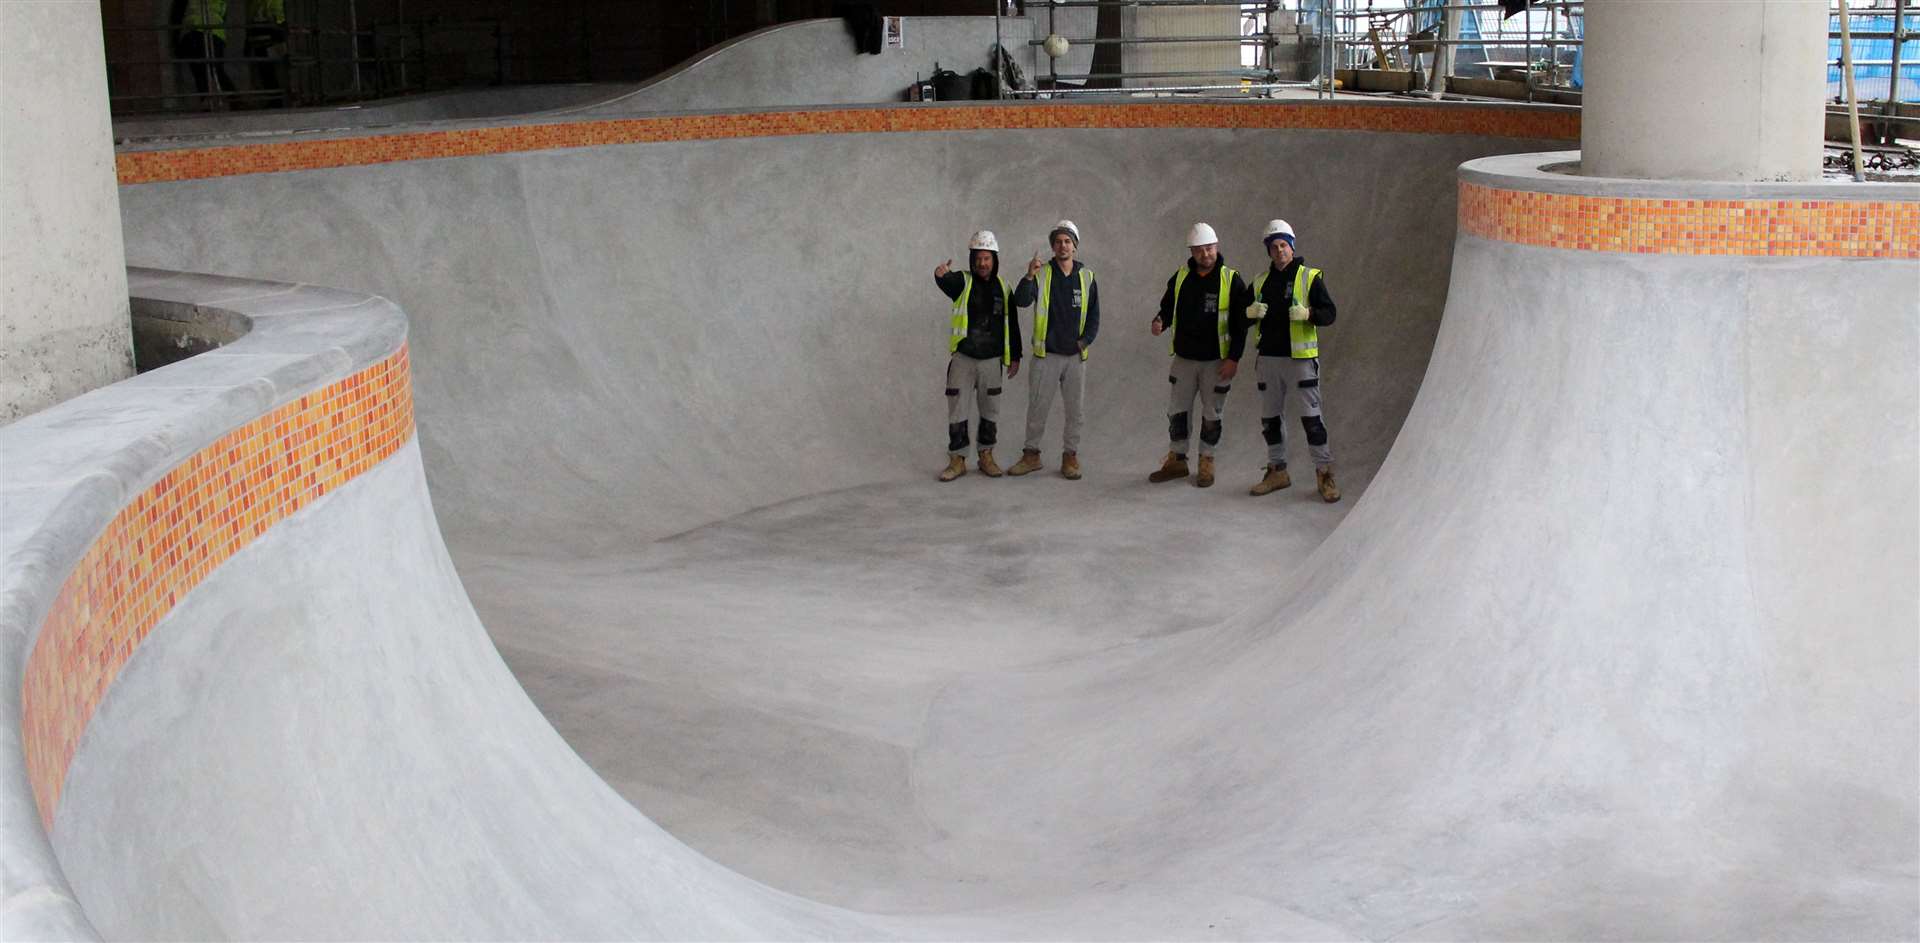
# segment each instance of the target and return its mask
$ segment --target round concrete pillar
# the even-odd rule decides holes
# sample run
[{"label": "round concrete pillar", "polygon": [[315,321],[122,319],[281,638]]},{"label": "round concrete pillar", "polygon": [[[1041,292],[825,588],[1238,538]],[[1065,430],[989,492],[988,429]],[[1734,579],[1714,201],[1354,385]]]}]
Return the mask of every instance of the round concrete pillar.
[{"label": "round concrete pillar", "polygon": [[1694,0],[1652,3],[1641,0],[1590,0],[1586,5],[1585,87],[1582,121],[1582,172],[1595,176],[1733,181],[1796,181],[1819,177],[1823,134],[1827,19],[1827,0]]},{"label": "round concrete pillar", "polygon": [[126,275],[106,82],[101,12],[97,2],[66,0],[0,0],[0,177],[0,345],[0,424],[133,374]]}]

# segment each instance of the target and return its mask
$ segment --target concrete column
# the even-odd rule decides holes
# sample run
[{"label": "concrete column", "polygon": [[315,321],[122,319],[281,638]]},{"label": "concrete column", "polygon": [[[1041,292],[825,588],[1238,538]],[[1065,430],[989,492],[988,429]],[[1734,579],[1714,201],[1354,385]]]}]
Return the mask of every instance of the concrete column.
[{"label": "concrete column", "polygon": [[131,329],[106,80],[101,13],[97,0],[0,0],[0,424],[132,374]]},{"label": "concrete column", "polygon": [[1582,172],[1598,176],[1735,181],[1796,181],[1819,177],[1822,144],[1827,18],[1826,0],[1687,0],[1683,2],[1646,2],[1642,0],[1589,0],[1586,6],[1585,89],[1582,122]]}]

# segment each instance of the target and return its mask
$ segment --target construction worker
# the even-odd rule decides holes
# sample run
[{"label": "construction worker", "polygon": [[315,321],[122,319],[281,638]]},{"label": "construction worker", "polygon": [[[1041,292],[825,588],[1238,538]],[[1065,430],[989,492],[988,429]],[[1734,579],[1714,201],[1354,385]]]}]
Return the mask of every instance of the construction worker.
[{"label": "construction worker", "polygon": [[1194,485],[1209,488],[1214,482],[1214,451],[1220,441],[1223,425],[1223,407],[1244,348],[1248,323],[1245,310],[1253,301],[1252,292],[1236,272],[1225,264],[1214,229],[1206,223],[1195,223],[1187,238],[1191,259],[1170,278],[1150,330],[1156,336],[1171,328],[1169,431],[1171,447],[1160,468],[1148,477],[1155,484],[1189,476],[1187,461],[1193,403],[1197,397],[1201,407],[1199,466]]},{"label": "construction worker", "polygon": [[[227,0],[172,0],[169,22],[179,28],[174,35],[173,52],[176,59],[186,62],[198,93],[204,97],[234,91],[235,85],[225,69]],[[216,97],[210,104],[215,107],[225,107],[225,99]]]},{"label": "construction worker", "polygon": [[1028,406],[1023,457],[1007,473],[1019,477],[1041,468],[1040,447],[1055,394],[1063,394],[1065,419],[1060,475],[1072,481],[1082,478],[1078,452],[1082,423],[1086,359],[1099,329],[1099,306],[1094,273],[1076,260],[1080,234],[1074,222],[1061,219],[1048,234],[1053,259],[1043,264],[1036,253],[1019,288],[1035,298],[1032,344],[1034,363],[1028,371]]},{"label": "construction worker", "polygon": [[1317,488],[1324,502],[1337,502],[1341,496],[1334,478],[1332,454],[1321,410],[1318,329],[1335,323],[1336,309],[1320,270],[1309,267],[1295,252],[1295,232],[1285,220],[1275,219],[1267,224],[1262,235],[1271,261],[1269,269],[1254,281],[1255,304],[1248,309],[1254,325],[1258,355],[1256,370],[1262,408],[1262,434],[1269,452],[1262,479],[1251,488],[1250,495],[1264,495],[1290,486],[1283,412],[1289,388],[1299,390],[1301,403],[1300,419],[1316,469]]},{"label": "construction worker", "polygon": [[952,259],[939,265],[934,273],[937,285],[953,301],[948,346],[950,357],[946,377],[949,461],[938,479],[947,483],[965,474],[968,439],[966,394],[973,394],[978,411],[977,468],[990,478],[1004,474],[993,458],[1003,377],[1017,376],[1023,353],[1016,308],[1032,302],[1030,293],[1022,301],[999,276],[999,247],[992,231],[982,230],[973,234],[968,245],[971,271],[951,271]]}]

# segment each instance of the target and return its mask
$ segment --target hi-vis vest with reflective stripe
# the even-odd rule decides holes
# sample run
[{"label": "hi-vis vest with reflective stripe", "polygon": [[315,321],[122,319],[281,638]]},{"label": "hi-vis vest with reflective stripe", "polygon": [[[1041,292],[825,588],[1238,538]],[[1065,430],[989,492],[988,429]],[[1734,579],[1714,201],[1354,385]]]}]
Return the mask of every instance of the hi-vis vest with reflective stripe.
[{"label": "hi-vis vest with reflective stripe", "polygon": [[[1054,264],[1050,263],[1043,267],[1038,283],[1039,293],[1034,323],[1033,355],[1037,358],[1047,357],[1046,342],[1049,320],[1050,287]],[[1077,272],[1080,284],[1079,325],[1078,334],[1084,334],[1090,301],[1090,287],[1092,283],[1092,273],[1083,264]],[[1088,358],[1088,351],[1080,350],[1080,356],[1083,361]]]},{"label": "hi-vis vest with reflective stripe", "polygon": [[[1229,313],[1230,289],[1236,271],[1223,265],[1216,268],[1219,279],[1217,303],[1217,313],[1220,359],[1226,359],[1230,351]],[[1174,276],[1173,318],[1177,320],[1179,309],[1179,294],[1190,270],[1189,266],[1183,265]],[[1170,337],[1169,346],[1170,354],[1175,352],[1174,340]],[[1174,325],[1170,323],[1167,327],[1170,335]]]},{"label": "hi-vis vest with reflective stripe", "polygon": [[225,42],[226,34],[227,0],[187,0],[186,8],[182,25],[189,29],[204,31]]},{"label": "hi-vis vest with reflective stripe", "polygon": [[[952,354],[967,336],[969,327],[969,301],[971,288],[977,277],[968,271],[965,286],[953,303],[953,312],[948,350]],[[1002,318],[1012,309],[1009,290],[1004,280],[995,276],[1003,296]],[[1003,364],[1011,364],[1010,342],[1011,332],[1003,328]]]},{"label": "hi-vis vest with reflective stripe", "polygon": [[[1291,356],[1297,359],[1309,359],[1318,357],[1317,326],[1310,321],[1293,321],[1288,319]],[[1292,288],[1292,299],[1294,304],[1307,305],[1312,281],[1322,275],[1320,270],[1301,265],[1296,272]],[[1254,287],[1256,301],[1264,302],[1264,287],[1271,273],[1271,268],[1256,280]],[[1268,318],[1262,318],[1255,326],[1257,344],[1262,330],[1261,326]]]}]

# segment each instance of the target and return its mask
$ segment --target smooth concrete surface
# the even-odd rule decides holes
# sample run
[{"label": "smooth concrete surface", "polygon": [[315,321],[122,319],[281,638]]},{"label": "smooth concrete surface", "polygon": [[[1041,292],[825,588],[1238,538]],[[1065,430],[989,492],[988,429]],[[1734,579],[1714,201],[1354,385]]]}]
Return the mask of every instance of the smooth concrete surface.
[{"label": "smooth concrete surface", "polygon": [[99,3],[70,0],[10,0],[0,6],[0,128],[0,261],[0,425],[134,373],[111,135],[108,128],[104,55]]},{"label": "smooth concrete surface", "polygon": [[[1000,232],[1009,270],[1041,249],[1048,226],[1067,215],[1085,232],[1084,258],[1100,275],[1107,322],[1091,373],[1086,461],[1093,473],[1137,477],[1165,451],[1165,343],[1145,331],[1192,221],[1207,218],[1225,235],[1228,263],[1257,271],[1260,225],[1285,214],[1348,313],[1327,337],[1328,413],[1341,461],[1359,485],[1385,452],[1414,393],[1442,305],[1458,162],[1539,143],[1354,132],[1165,129],[840,135],[645,144],[137,186],[124,191],[129,240],[142,264],[338,285],[394,298],[413,318],[423,448],[457,558],[497,533],[542,534],[579,554],[628,547],[792,498],[923,475],[945,450],[941,374],[948,303],[931,282],[935,264],[963,256],[968,233],[985,225]],[[1252,391],[1242,382],[1222,450],[1226,467],[1250,476],[1262,460]],[[1004,449],[1016,450],[1023,383],[1014,379]],[[1279,181],[1249,153],[1296,170]],[[919,367],[876,375],[875,360]],[[1336,388],[1367,399],[1341,404]]]},{"label": "smooth concrete surface", "polygon": [[133,292],[152,304],[209,306],[246,325],[247,333],[230,347],[83,394],[0,428],[0,784],[0,926],[9,940],[93,938],[94,932],[47,840],[26,775],[21,734],[22,678],[40,628],[64,580],[105,525],[125,504],[174,466],[231,430],[311,390],[357,371],[394,350],[405,337],[406,323],[398,309],[381,299],[323,288],[136,270],[121,273]]},{"label": "smooth concrete surface", "polygon": [[1803,181],[1819,179],[1821,169],[1829,3],[1824,0],[1690,0],[1686,2],[1648,3],[1631,0],[1591,0],[1586,7],[1582,128],[1583,172],[1603,177],[1737,181]]},{"label": "smooth concrete surface", "polygon": [[[145,261],[391,288],[411,309],[423,461],[459,580],[438,550],[410,450],[234,559],[141,649],[78,756],[54,839],[80,898],[134,935],[353,935],[1088,938],[1911,938],[1920,924],[1915,588],[1920,559],[1920,332],[1913,261],[1646,257],[1540,249],[1451,236],[1454,161],[1505,142],[1328,132],[1158,130],[851,136],[630,146],[130,188],[128,240]],[[1164,346],[1142,329],[1190,219],[1209,218],[1239,246],[1274,212],[1289,216],[1343,304],[1327,342],[1328,412],[1351,496],[1332,508],[1294,491],[1246,498],[1259,451],[1245,392],[1233,393],[1219,487],[1144,484],[1161,447]],[[1059,215],[1078,215],[1110,318],[1095,354],[1085,480],[931,481],[942,451],[937,375],[945,311],[927,272],[978,224],[998,225],[1012,260]],[[458,581],[528,694],[602,778],[703,862],[614,802],[529,713],[478,636]],[[312,228],[273,232],[248,213],[314,212]],[[106,834],[153,836],[152,858],[114,849]],[[724,181],[730,201],[687,190],[693,179]],[[537,909],[554,894],[580,904],[558,917]],[[261,583],[331,586],[310,598]]]}]

